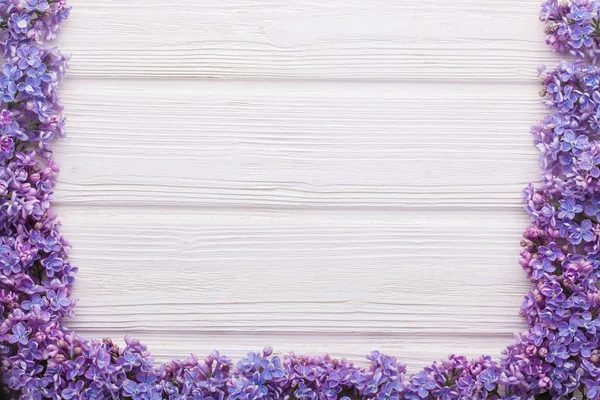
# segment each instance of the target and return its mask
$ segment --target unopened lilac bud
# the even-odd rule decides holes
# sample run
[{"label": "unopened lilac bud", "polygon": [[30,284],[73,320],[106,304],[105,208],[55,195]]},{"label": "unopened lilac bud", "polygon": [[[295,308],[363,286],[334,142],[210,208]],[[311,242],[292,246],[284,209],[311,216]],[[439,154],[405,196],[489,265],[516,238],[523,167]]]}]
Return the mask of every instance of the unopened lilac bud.
[{"label": "unopened lilac bud", "polygon": [[537,294],[537,296],[536,294],[534,298],[537,303],[541,303],[545,300],[544,299],[543,295],[539,294]]},{"label": "unopened lilac bud", "polygon": [[40,174],[38,173],[32,173],[29,178],[33,183],[34,183],[38,182],[41,178]]},{"label": "unopened lilac bud", "polygon": [[548,349],[544,347],[540,347],[538,350],[538,354],[542,357],[546,357],[548,353]]},{"label": "unopened lilac bud", "polygon": [[551,388],[552,386],[552,381],[549,377],[545,376],[541,378],[538,383],[540,388]]},{"label": "unopened lilac bud", "polygon": [[537,69],[538,74],[543,74],[546,70],[547,69],[546,65],[542,64],[538,64]]},{"label": "unopened lilac bud", "polygon": [[46,339],[46,335],[42,332],[37,332],[35,335],[35,339],[38,343],[42,343]]},{"label": "unopened lilac bud", "polygon": [[477,375],[481,373],[483,369],[482,365],[480,364],[474,364],[470,369],[472,374]]},{"label": "unopened lilac bud", "polygon": [[527,259],[523,258],[520,258],[519,260],[519,264],[523,267],[527,267],[529,263]]}]

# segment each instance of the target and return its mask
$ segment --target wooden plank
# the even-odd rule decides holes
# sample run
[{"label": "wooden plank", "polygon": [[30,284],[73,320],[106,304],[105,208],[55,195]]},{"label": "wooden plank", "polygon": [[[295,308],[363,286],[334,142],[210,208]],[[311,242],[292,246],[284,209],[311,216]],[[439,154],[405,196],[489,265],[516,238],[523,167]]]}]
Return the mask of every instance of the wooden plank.
[{"label": "wooden plank", "polygon": [[80,298],[75,319],[67,325],[86,335],[118,338],[127,333],[151,344],[159,360],[185,355],[187,350],[204,354],[215,347],[232,356],[272,343],[280,351],[330,352],[356,360],[369,349],[385,349],[417,366],[455,351],[474,356],[485,352],[497,354],[511,341],[512,334],[525,328],[518,310],[528,285],[517,261],[519,236],[527,222],[523,213],[490,211],[474,212],[468,216],[442,211],[421,212],[293,211],[202,211],[171,208],[69,207],[57,208],[66,235],[73,241],[72,262],[80,268],[74,296]]},{"label": "wooden plank", "polygon": [[[439,336],[428,334],[405,336],[373,333],[365,334],[336,333],[332,334],[302,332],[294,334],[279,333],[273,334],[261,332],[225,332],[202,334],[192,331],[181,330],[175,333],[165,331],[150,334],[137,331],[135,337],[142,335],[157,364],[169,360],[187,358],[192,352],[201,357],[208,355],[211,350],[216,349],[236,362],[250,351],[259,351],[267,345],[273,346],[277,354],[283,354],[292,351],[298,354],[317,355],[330,354],[336,358],[346,358],[357,364],[367,364],[365,356],[375,349],[396,357],[400,360],[407,363],[409,372],[413,372],[451,354],[458,354],[473,358],[484,354],[499,358],[503,349],[514,340],[513,336],[500,334],[492,336],[478,334],[472,335],[466,334],[456,335],[446,334]],[[103,337],[107,331],[81,327],[77,330],[90,337]],[[132,336],[132,331],[111,331],[114,343],[122,344],[124,335]]]},{"label": "wooden plank", "polygon": [[74,246],[72,260],[80,269],[74,296],[81,299],[69,326],[86,336],[119,338],[126,334],[143,339],[160,361],[217,348],[235,358],[270,343],[278,352],[326,353],[357,360],[376,348],[408,361],[412,371],[450,353],[499,355],[515,333],[526,329],[517,309],[529,286],[517,262],[519,237],[527,223],[518,194],[527,182],[539,179],[535,152],[527,128],[543,115],[535,83],[536,65],[558,60],[543,44],[543,25],[535,21],[539,3],[516,0],[447,1],[443,0],[304,1],[183,0],[170,9],[158,0],[98,1],[71,0],[75,10],[60,39],[61,48],[74,53],[71,75],[63,92],[69,123],[69,137],[56,146],[56,156],[63,169],[57,191],[57,211]]},{"label": "wooden plank", "polygon": [[181,0],[172,8],[157,0],[99,1],[71,0],[75,16],[65,25],[60,47],[73,53],[71,76],[112,78],[121,77],[152,78],[174,77],[190,79],[300,79],[386,81],[403,80],[531,82],[535,80],[536,68],[539,63],[554,63],[556,58],[544,44],[543,24],[537,21],[539,1],[508,0],[504,1],[434,0],[424,3],[419,0],[380,0],[364,2],[349,0],[324,1],[308,0],[299,1],[215,0]]},{"label": "wooden plank", "polygon": [[528,182],[539,180],[536,152],[528,132],[530,125],[544,112],[533,86],[472,84],[472,85],[323,83],[193,82],[101,81],[72,79],[62,93],[69,115],[68,137],[57,146],[56,153],[63,169],[56,195],[60,204],[99,205],[147,205],[245,208],[392,208],[415,207],[521,208],[520,192]]}]

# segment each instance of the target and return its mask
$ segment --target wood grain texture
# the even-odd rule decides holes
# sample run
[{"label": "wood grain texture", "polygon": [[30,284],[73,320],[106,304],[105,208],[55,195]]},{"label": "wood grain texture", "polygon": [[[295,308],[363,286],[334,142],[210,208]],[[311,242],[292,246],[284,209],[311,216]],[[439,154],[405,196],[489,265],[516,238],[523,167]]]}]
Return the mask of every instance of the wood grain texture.
[{"label": "wood grain texture", "polygon": [[[58,211],[68,236],[77,239],[72,256],[81,266],[76,294],[80,298],[76,318],[69,326],[92,335],[118,337],[126,333],[159,344],[156,356],[160,359],[185,355],[190,351],[206,354],[218,344],[211,341],[218,336],[222,351],[246,351],[244,332],[255,346],[274,345],[278,351],[297,350],[318,342],[312,352],[326,349],[336,355],[359,359],[368,344],[392,350],[415,367],[444,356],[447,351],[465,351],[472,357],[492,350],[496,356],[511,339],[513,333],[525,329],[517,310],[528,287],[519,266],[514,261],[518,252],[519,232],[526,222],[520,213],[490,211],[471,214],[468,221],[454,213],[374,212],[273,212],[239,211],[205,212],[188,210],[97,207],[59,207]],[[419,355],[415,344],[429,342],[430,350]]]},{"label": "wood grain texture", "polygon": [[551,62],[553,57],[544,45],[543,25],[538,21],[539,1],[507,0],[482,0],[474,3],[470,0],[401,1],[391,0],[362,1],[348,0],[324,1],[261,1],[181,0],[173,7],[166,7],[162,1],[132,0],[127,1],[109,0],[94,1],[74,0],[75,15],[65,28],[61,40],[65,49],[73,52],[72,76],[86,76],[152,78],[172,77],[187,78],[303,79],[381,81],[409,80],[533,82],[538,63]]},{"label": "wood grain texture", "polygon": [[515,0],[429,0],[320,1],[184,0],[170,9],[157,0],[70,0],[75,9],[58,44],[74,54],[71,75],[62,93],[69,120],[68,135],[54,150],[62,168],[56,195],[57,212],[73,245],[71,261],[81,269],[74,293],[80,300],[70,327],[92,337],[134,336],[144,340],[159,361],[217,349],[235,358],[270,343],[279,352],[325,353],[360,361],[371,350],[380,349],[408,362],[412,370],[452,353],[497,355],[525,325],[517,311],[529,285],[517,262],[520,236],[528,222],[518,194],[527,183],[539,179],[536,153],[527,130],[544,113],[534,82],[537,63],[557,60],[543,44],[542,24],[537,21],[538,2]]},{"label": "wood grain texture", "polygon": [[537,156],[527,129],[544,110],[533,88],[516,85],[352,84],[319,84],[184,82],[110,82],[74,79],[62,93],[69,110],[69,137],[58,145],[56,152],[63,168],[57,195],[59,204],[160,205],[199,207],[337,208],[461,207],[482,208],[521,208],[520,192],[528,182],[539,180]]}]

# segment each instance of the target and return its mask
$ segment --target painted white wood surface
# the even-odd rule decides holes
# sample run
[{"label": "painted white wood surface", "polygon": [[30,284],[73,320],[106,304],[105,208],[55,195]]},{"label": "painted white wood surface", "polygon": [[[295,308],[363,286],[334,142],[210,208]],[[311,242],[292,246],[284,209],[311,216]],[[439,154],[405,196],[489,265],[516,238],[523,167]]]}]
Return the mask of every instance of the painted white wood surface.
[{"label": "painted white wood surface", "polygon": [[62,49],[73,53],[71,75],[61,93],[69,116],[68,137],[55,147],[62,170],[55,205],[73,247],[71,261],[80,268],[75,294],[80,300],[71,326],[87,336],[119,338],[126,334],[146,341],[159,362],[193,352],[202,355],[215,348],[235,358],[269,344],[280,352],[324,353],[359,361],[368,351],[380,349],[408,362],[412,370],[451,353],[497,355],[525,325],[517,312],[528,285],[518,263],[519,239],[528,221],[520,203],[520,192],[527,182],[538,180],[537,157],[527,130],[543,113],[535,77],[537,63],[558,60],[543,44],[543,26],[537,22],[538,1],[506,0],[433,0],[425,3],[418,0],[331,1],[183,0],[170,10],[159,0],[70,0],[75,9],[59,40]]}]

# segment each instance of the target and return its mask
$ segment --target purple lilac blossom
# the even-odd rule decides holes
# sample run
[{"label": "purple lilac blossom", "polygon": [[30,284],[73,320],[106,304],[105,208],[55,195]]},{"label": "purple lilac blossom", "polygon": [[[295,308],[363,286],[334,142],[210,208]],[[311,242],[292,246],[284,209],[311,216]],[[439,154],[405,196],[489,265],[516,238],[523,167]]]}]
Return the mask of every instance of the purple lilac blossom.
[{"label": "purple lilac blossom", "polygon": [[[0,45],[4,46],[4,61],[0,83],[0,357],[3,389],[14,399],[98,399],[307,400],[431,400],[488,399],[497,400],[574,399],[576,394],[588,399],[600,399],[600,297],[598,292],[600,269],[600,70],[581,61],[563,62],[554,70],[539,69],[549,115],[531,129],[539,153],[543,176],[540,187],[528,186],[523,192],[523,202],[532,222],[523,235],[520,263],[532,285],[520,309],[529,326],[528,331],[519,335],[498,360],[483,356],[469,360],[455,354],[409,375],[405,364],[376,351],[367,356],[366,367],[328,356],[277,355],[268,347],[259,353],[252,352],[235,363],[215,350],[203,360],[195,356],[156,365],[146,347],[135,339],[125,338],[124,344],[86,339],[65,327],[63,322],[73,314],[74,302],[70,297],[77,269],[68,262],[69,243],[59,232],[60,224],[52,210],[53,190],[59,168],[52,158],[52,141],[64,135],[64,119],[56,91],[62,81],[68,58],[48,46],[71,11],[64,0],[0,0]],[[542,6],[541,19],[547,23],[547,42],[552,48],[595,63],[598,53],[598,2],[589,0],[565,1],[548,0]]]},{"label": "purple lilac blossom", "polygon": [[546,29],[547,36],[546,41],[554,50],[559,52],[568,53],[577,57],[589,60],[595,63],[599,54],[600,34],[598,22],[598,5],[597,1],[581,0],[566,1],[562,0],[548,0],[543,3],[540,15],[540,19],[547,24]]}]

